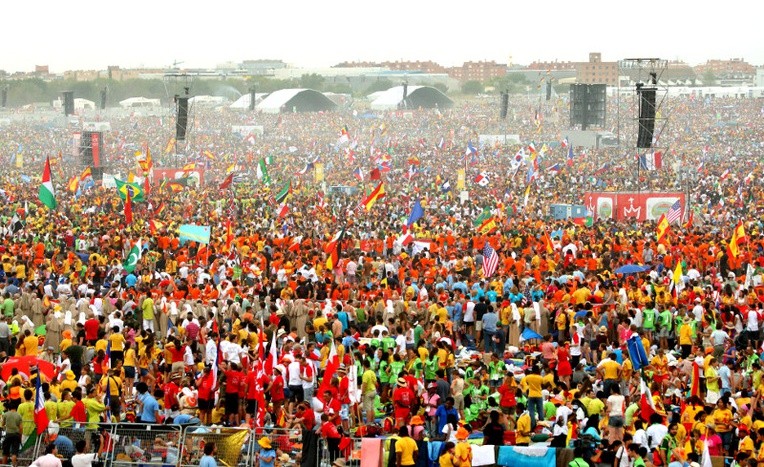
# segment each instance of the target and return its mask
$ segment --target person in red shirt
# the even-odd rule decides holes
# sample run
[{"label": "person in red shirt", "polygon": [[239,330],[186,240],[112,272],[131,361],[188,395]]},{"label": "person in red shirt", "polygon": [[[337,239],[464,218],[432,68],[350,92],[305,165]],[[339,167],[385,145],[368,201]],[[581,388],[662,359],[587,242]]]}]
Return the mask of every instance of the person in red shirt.
[{"label": "person in red shirt", "polygon": [[174,407],[178,405],[177,397],[180,392],[180,388],[177,383],[181,380],[181,373],[172,373],[170,376],[170,381],[162,386],[162,389],[164,393],[164,407],[167,412],[171,411]]},{"label": "person in red shirt", "polygon": [[290,422],[292,426],[300,426],[307,431],[313,431],[316,424],[316,416],[309,402],[303,401],[298,404],[296,413],[292,416],[290,416]]},{"label": "person in red shirt", "polygon": [[408,385],[407,381],[403,378],[399,378],[397,382],[397,387],[393,392],[394,414],[396,422],[396,428],[405,425],[411,414],[411,408],[415,400],[415,395]]},{"label": "person in red shirt", "polygon": [[328,450],[330,457],[330,462],[334,463],[334,462],[340,455],[340,451],[339,446],[342,436],[338,429],[334,419],[331,415],[327,414],[325,409],[325,413],[321,417],[322,424],[319,432],[320,436],[326,440]]},{"label": "person in red shirt", "polygon": [[100,328],[100,323],[99,319],[92,315],[84,324],[85,338],[87,345],[91,346],[95,345],[98,339],[98,335]]},{"label": "person in red shirt", "polygon": [[211,424],[211,412],[214,405],[214,392],[216,383],[211,366],[207,365],[204,370],[203,374],[197,379],[196,384],[198,391],[198,407],[202,424],[207,425]]},{"label": "person in red shirt", "polygon": [[237,364],[233,363],[223,363],[225,383],[225,414],[230,426],[238,426],[240,422],[239,413],[239,396],[241,388],[244,383],[244,375],[240,372]]},{"label": "person in red shirt", "polygon": [[339,378],[338,391],[338,395],[341,406],[339,414],[341,419],[343,430],[348,431],[349,427],[349,408],[350,404],[349,387],[349,379],[347,375],[347,369],[345,365],[342,365],[337,371]]},{"label": "person in red shirt", "polygon": [[284,390],[283,367],[277,366],[273,368],[274,375],[273,379],[266,389],[265,392],[270,394],[271,402],[273,405],[273,413],[276,421],[279,420],[283,404],[285,399]]},{"label": "person in red shirt", "polygon": [[72,393],[72,395],[75,403],[71,411],[71,416],[76,428],[83,428],[83,426],[77,426],[77,424],[87,423],[87,413],[86,408],[82,400],[82,395],[80,391],[76,391]]},{"label": "person in red shirt", "polygon": [[503,383],[497,388],[500,395],[499,405],[503,413],[507,415],[511,413],[513,408],[517,405],[516,394],[516,387],[513,380],[513,375],[510,374],[506,376]]}]

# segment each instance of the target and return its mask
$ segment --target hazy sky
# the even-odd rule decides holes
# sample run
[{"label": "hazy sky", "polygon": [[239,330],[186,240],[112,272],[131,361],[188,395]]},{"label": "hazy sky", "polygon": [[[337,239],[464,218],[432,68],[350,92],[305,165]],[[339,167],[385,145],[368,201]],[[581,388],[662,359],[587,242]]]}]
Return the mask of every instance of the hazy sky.
[{"label": "hazy sky", "polygon": [[108,66],[164,68],[178,60],[181,68],[212,67],[222,62],[261,58],[280,59],[299,67],[327,67],[342,61],[433,60],[450,67],[466,60],[491,60],[527,64],[535,60],[586,60],[590,51],[602,52],[604,61],[641,57],[680,59],[694,65],[711,58],[743,58],[755,65],[764,65],[764,50],[759,35],[764,5],[755,0],[630,2],[596,0],[562,1],[470,0],[466,1],[390,0],[372,2],[225,0],[197,2],[166,0],[97,1],[81,0],[70,2],[43,0],[35,2],[13,2],[3,3],[0,68],[9,72],[32,71],[35,65],[49,65],[53,74],[71,69],[104,69]]}]

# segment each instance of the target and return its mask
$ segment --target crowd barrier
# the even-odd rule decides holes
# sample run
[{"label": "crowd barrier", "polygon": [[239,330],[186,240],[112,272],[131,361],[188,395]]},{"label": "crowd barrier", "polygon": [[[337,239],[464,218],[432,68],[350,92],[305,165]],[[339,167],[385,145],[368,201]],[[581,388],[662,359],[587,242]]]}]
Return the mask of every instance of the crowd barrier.
[{"label": "crowd barrier", "polygon": [[[331,467],[336,459],[343,458],[347,467],[384,467],[391,464],[390,453],[394,451],[393,440],[389,438],[344,438],[337,443],[324,441],[315,432],[305,432],[298,429],[266,428],[237,428],[123,423],[119,424],[101,424],[96,427],[60,427],[57,433],[58,438],[66,438],[73,444],[84,439],[90,443],[88,452],[98,452],[101,440],[106,443],[100,459],[105,467],[189,467],[198,466],[206,444],[212,442],[216,443],[218,464],[230,467],[249,467],[259,465],[258,457],[263,445],[270,444],[277,453],[277,467]],[[555,449],[542,445],[527,447],[505,446],[482,446],[482,439],[469,440],[473,446],[473,467],[513,467],[517,465],[528,467],[566,467],[573,458],[572,449]],[[46,434],[27,441],[28,447],[20,452],[17,463],[21,466],[29,465],[43,454],[50,439]],[[420,441],[420,455],[426,455],[429,467],[437,467],[442,441]],[[727,457],[712,458],[713,467],[724,467]],[[59,453],[68,458],[64,452]]]}]

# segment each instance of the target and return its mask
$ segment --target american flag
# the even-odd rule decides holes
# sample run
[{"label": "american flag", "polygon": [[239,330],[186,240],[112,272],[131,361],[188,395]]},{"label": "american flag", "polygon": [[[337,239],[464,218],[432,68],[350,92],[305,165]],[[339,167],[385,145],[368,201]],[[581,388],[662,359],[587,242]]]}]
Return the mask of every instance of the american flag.
[{"label": "american flag", "polygon": [[682,211],[681,207],[680,200],[676,200],[676,201],[669,209],[666,214],[666,218],[669,223],[670,224],[680,220],[682,216]]},{"label": "american flag", "polygon": [[484,277],[487,278],[491,277],[495,272],[497,268],[499,262],[499,258],[497,252],[489,245],[491,244],[486,243],[483,252],[484,259],[482,268]]}]

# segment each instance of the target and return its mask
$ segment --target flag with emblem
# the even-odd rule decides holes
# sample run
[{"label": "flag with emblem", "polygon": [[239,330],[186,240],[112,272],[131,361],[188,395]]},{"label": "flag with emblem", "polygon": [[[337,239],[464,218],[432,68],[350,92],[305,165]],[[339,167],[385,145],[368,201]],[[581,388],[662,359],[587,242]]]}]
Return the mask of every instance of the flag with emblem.
[{"label": "flag with emblem", "polygon": [[49,157],[46,159],[42,176],[42,182],[38,191],[39,198],[42,203],[51,210],[56,208],[57,204],[55,196],[55,191],[52,183]]},{"label": "flag with emblem", "polygon": [[132,273],[135,269],[141,257],[141,244],[140,239],[131,249],[123,265],[124,270],[129,273]]},{"label": "flag with emblem", "polygon": [[144,194],[144,189],[139,185],[135,183],[128,182],[121,180],[115,178],[115,183],[119,197],[124,201],[126,200],[128,191],[129,190],[132,202],[141,202],[145,201]]}]

